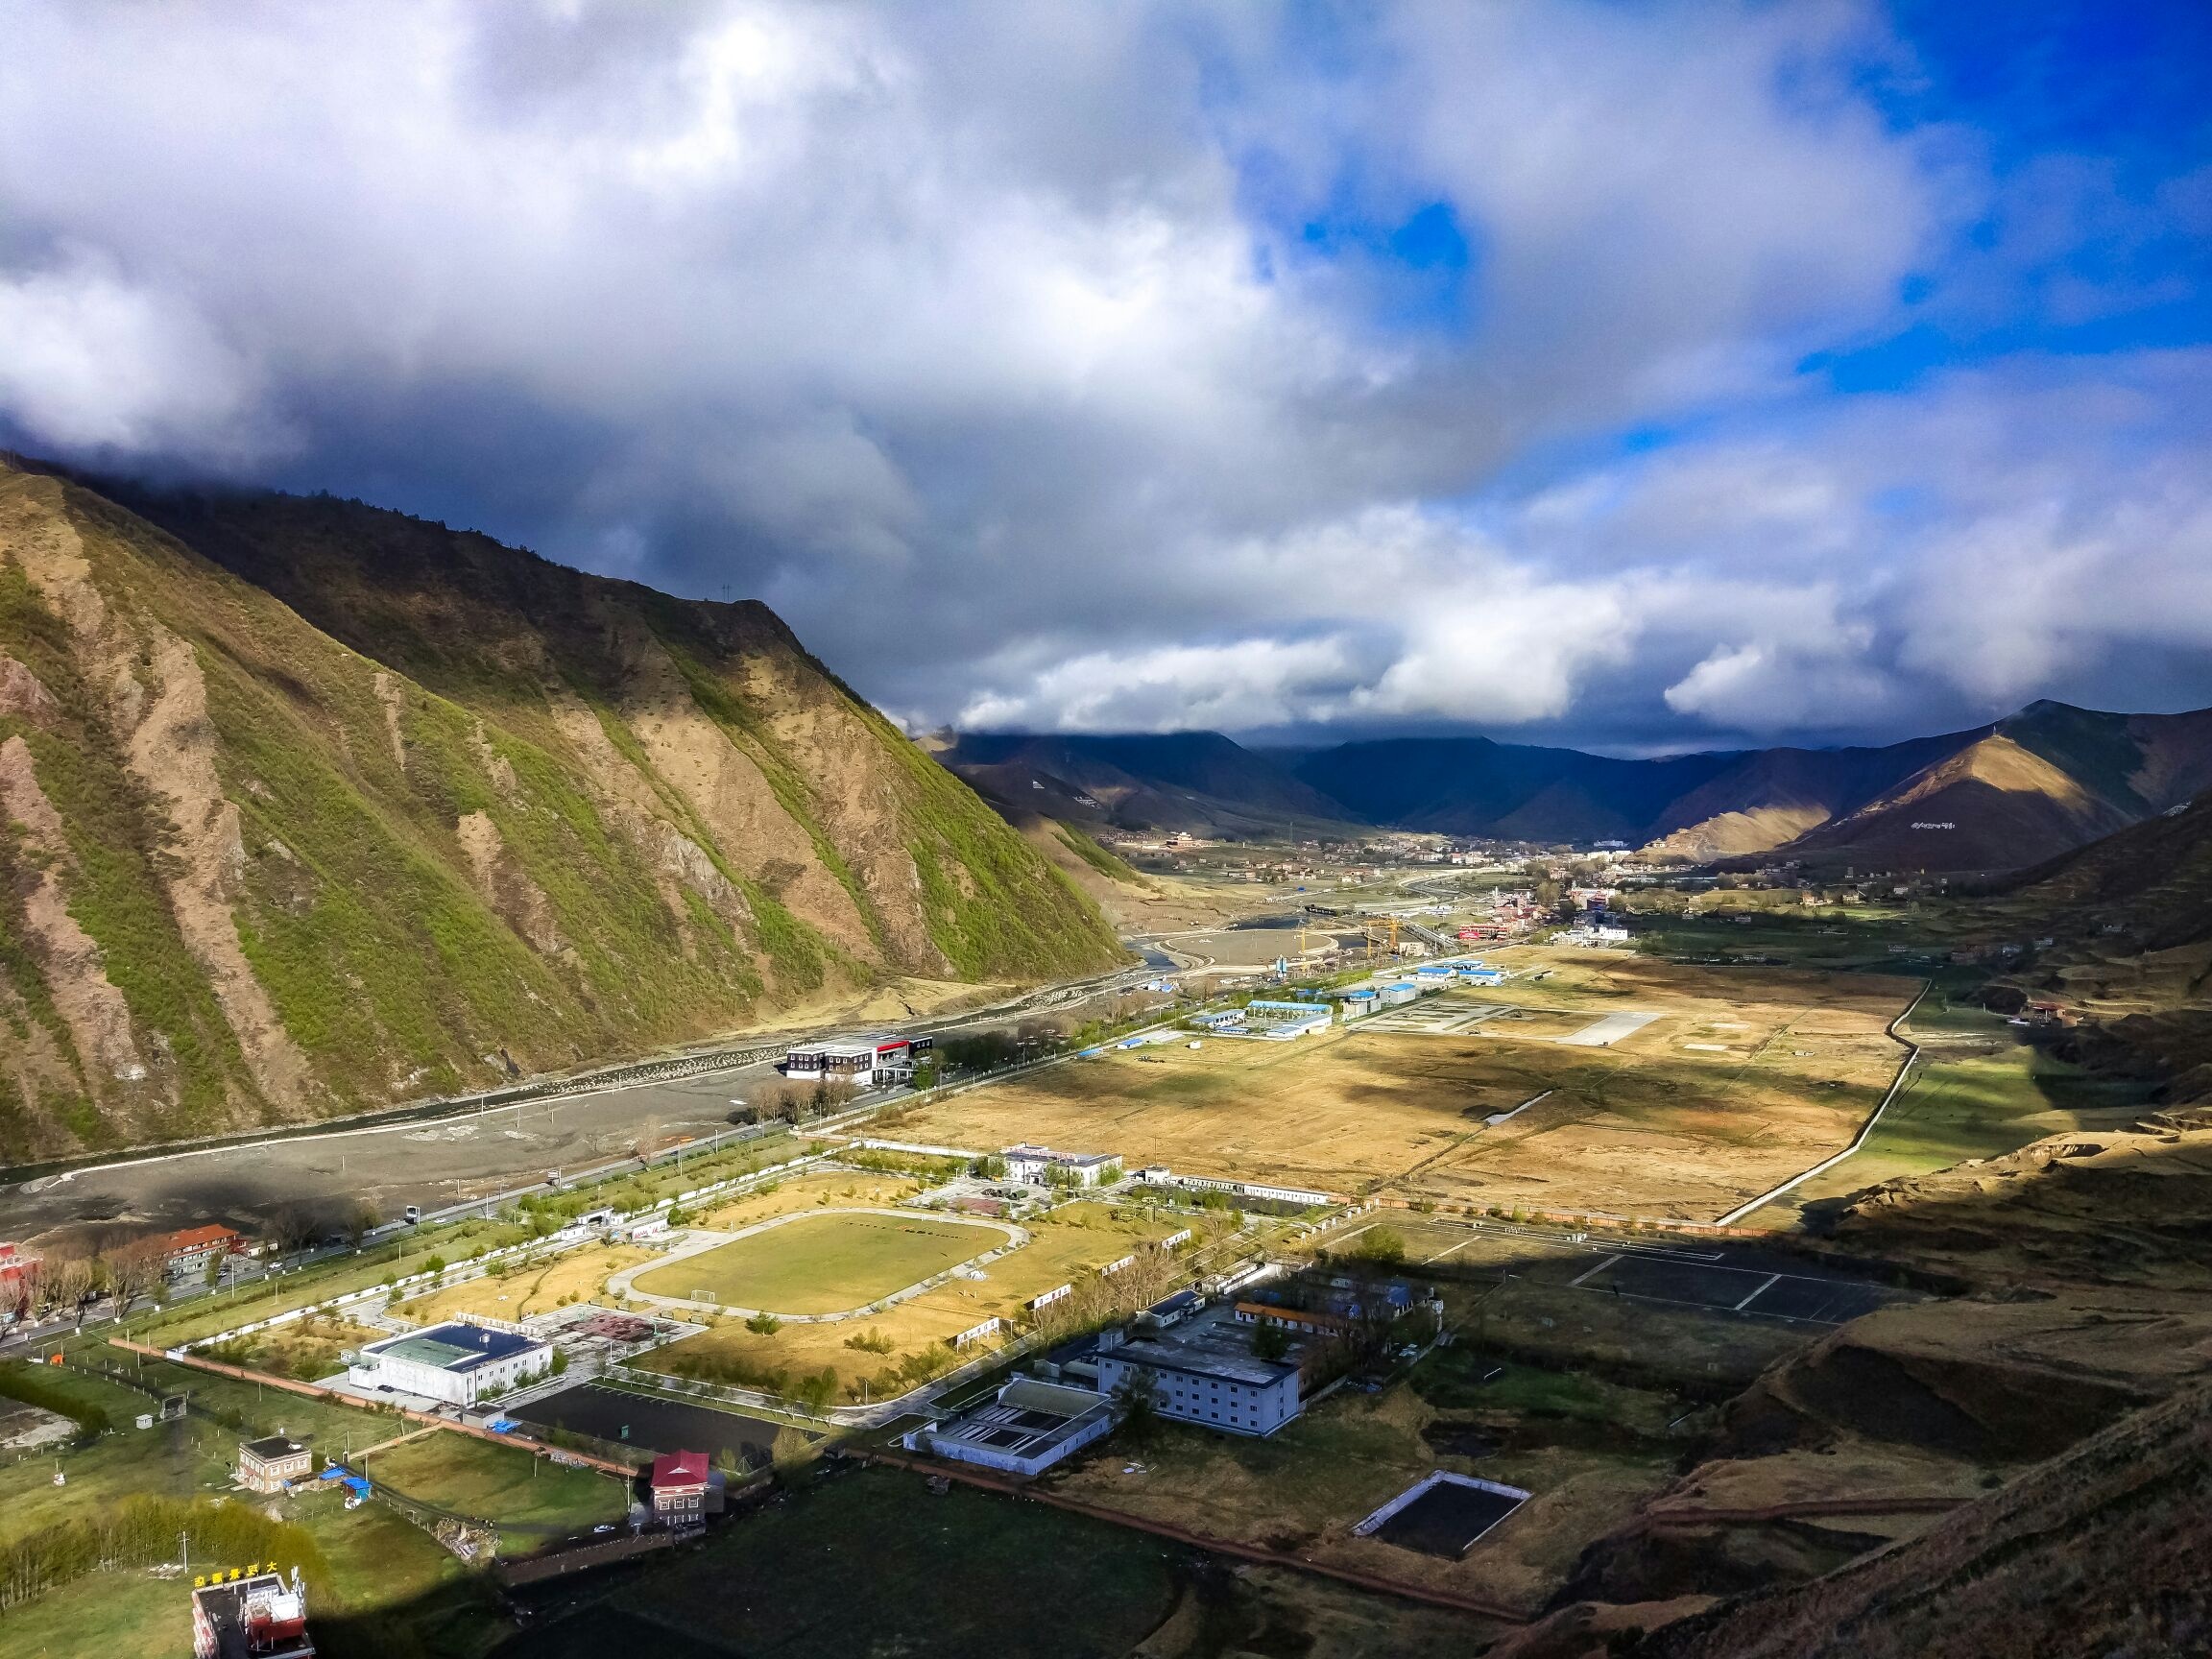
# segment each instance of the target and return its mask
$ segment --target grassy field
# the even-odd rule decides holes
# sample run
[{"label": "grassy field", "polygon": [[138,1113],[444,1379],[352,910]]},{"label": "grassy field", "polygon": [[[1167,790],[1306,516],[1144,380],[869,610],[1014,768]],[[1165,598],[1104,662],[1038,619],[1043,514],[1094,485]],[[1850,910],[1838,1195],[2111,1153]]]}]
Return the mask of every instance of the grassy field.
[{"label": "grassy field", "polygon": [[2097,1077],[2027,1043],[2005,1021],[1972,1003],[1932,998],[1916,1010],[1905,1032],[1928,1045],[1926,1055],[1860,1152],[1757,1214],[1753,1221],[1770,1224],[1887,1180],[1929,1173],[1972,1159],[1997,1157],[2049,1135],[2129,1122],[2152,1103],[2152,1086],[2146,1081]]},{"label": "grassy field", "polygon": [[734,1231],[776,1216],[806,1209],[839,1205],[892,1205],[917,1191],[919,1183],[902,1176],[838,1170],[810,1170],[798,1175],[782,1178],[740,1198],[709,1208],[697,1217],[697,1225],[716,1230]]},{"label": "grassy field", "polygon": [[[948,1144],[999,1144],[1021,1137],[1176,1168],[1356,1194],[1388,1192],[1499,1208],[1551,1209],[1709,1219],[1846,1144],[1888,1084],[1903,1052],[1883,1031],[1916,988],[1911,982],[1879,975],[1681,966],[1618,953],[1513,948],[1517,978],[1500,996],[1450,992],[1424,1004],[1467,1008],[1508,998],[1548,1017],[1446,1036],[1349,1030],[1284,1045],[1228,1042],[1108,1054],[955,1096],[916,1112],[901,1133]],[[1634,1011],[1660,1017],[1610,1047],[1573,1047],[1549,1040],[1610,1013]],[[1483,1121],[1543,1094],[1544,1101],[1499,1127]]]},{"label": "grassy field", "polygon": [[193,1637],[188,1582],[167,1581],[135,1571],[94,1574],[0,1614],[0,1649],[13,1659],[90,1659],[96,1655],[132,1655],[151,1659],[180,1659],[191,1652]]},{"label": "grassy field", "polygon": [[831,1478],[627,1585],[579,1617],[534,1637],[528,1650],[537,1659],[581,1659],[612,1652],[742,1653],[749,1659],[789,1659],[821,1653],[897,1654],[912,1659],[994,1652],[1063,1654],[1071,1659],[1125,1655],[1168,1615],[1179,1595],[1177,1553],[1140,1533],[960,1487],[933,1496],[920,1479],[894,1472],[863,1470]]},{"label": "grassy field", "polygon": [[700,1255],[641,1274],[632,1283],[645,1294],[689,1298],[704,1289],[727,1306],[799,1314],[832,1312],[862,1306],[1005,1242],[998,1229],[961,1223],[855,1212],[829,1211],[802,1216]]},{"label": "grassy field", "polygon": [[551,1463],[518,1448],[508,1448],[443,1431],[374,1453],[360,1465],[373,1480],[422,1502],[458,1514],[499,1523],[505,1551],[526,1551],[572,1533],[588,1533],[594,1524],[621,1519],[630,1501],[625,1483],[591,1471]]},{"label": "grassy field", "polygon": [[[784,1326],[774,1333],[755,1333],[734,1319],[638,1360],[649,1368],[685,1373],[704,1358],[711,1371],[816,1375],[826,1367],[835,1373],[839,1391],[855,1396],[863,1378],[879,1393],[891,1384],[884,1372],[993,1316],[1020,1317],[1027,1301],[1042,1292],[1071,1282],[1188,1223],[1162,1219],[1137,1209],[1088,1202],[1070,1205],[1031,1224],[1032,1243],[984,1265],[978,1280],[954,1279],[880,1312],[835,1324]],[[941,1370],[951,1363],[950,1356],[935,1356]],[[786,1230],[779,1228],[759,1238],[772,1240]],[[868,1347],[853,1347],[854,1337],[870,1342]],[[681,1278],[685,1264],[667,1270]]]},{"label": "grassy field", "polygon": [[[1524,1434],[1473,1462],[1431,1441],[1440,1412],[1417,1391],[1419,1378],[1376,1396],[1339,1392],[1262,1441],[1163,1422],[1142,1441],[1119,1435],[1044,1477],[1046,1484],[1085,1500],[1219,1537],[1254,1543],[1397,1578],[1536,1605],[1556,1589],[1589,1542],[1667,1483],[1673,1461],[1671,1451],[1599,1434]],[[1351,1527],[1380,1504],[1440,1466],[1521,1486],[1535,1496],[1460,1562],[1444,1561],[1352,1535]],[[1509,1407],[1501,1399],[1501,1422],[1541,1415],[1531,1401]]]}]

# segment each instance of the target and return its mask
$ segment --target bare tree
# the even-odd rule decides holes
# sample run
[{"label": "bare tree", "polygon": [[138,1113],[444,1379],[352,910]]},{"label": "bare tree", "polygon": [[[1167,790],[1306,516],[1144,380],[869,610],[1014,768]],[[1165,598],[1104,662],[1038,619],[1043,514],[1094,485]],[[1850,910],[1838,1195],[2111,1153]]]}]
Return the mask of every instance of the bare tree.
[{"label": "bare tree", "polygon": [[307,1206],[298,1203],[287,1203],[276,1207],[265,1223],[264,1236],[277,1253],[288,1254],[314,1242],[321,1230],[318,1217]]},{"label": "bare tree", "polygon": [[99,1261],[116,1303],[117,1316],[127,1313],[137,1299],[158,1288],[166,1280],[168,1268],[167,1243],[158,1236],[136,1239],[105,1253]]},{"label": "bare tree", "polygon": [[80,1311],[94,1296],[99,1280],[99,1272],[93,1256],[73,1248],[65,1253],[48,1255],[40,1280],[43,1309],[49,1310]]}]

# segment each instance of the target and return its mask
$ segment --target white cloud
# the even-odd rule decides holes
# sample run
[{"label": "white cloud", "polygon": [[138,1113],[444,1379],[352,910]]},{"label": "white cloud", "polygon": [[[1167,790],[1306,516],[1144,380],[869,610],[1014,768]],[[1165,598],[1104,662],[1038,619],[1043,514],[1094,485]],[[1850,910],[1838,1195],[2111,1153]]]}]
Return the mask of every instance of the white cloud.
[{"label": "white cloud", "polygon": [[[2176,429],[2200,446],[2205,366],[1984,373],[1858,407],[1818,405],[1790,366],[1899,321],[1898,284],[1992,194],[1969,161],[1879,117],[1854,74],[1895,50],[1869,6],[1405,6],[1350,15],[1319,53],[1290,14],[1196,4],[1087,8],[779,3],[465,5],[106,8],[0,0],[0,432],[35,449],[194,463],[425,507],[565,557],[694,592],[759,592],[852,681],[921,719],[1050,727],[1621,721],[1681,732],[1817,729],[1846,704],[1911,718],[2095,679],[2133,640],[2203,646],[2204,497]],[[1432,200],[1449,202],[1473,249],[1463,319],[1407,318],[1306,246],[1309,216],[1388,226]],[[1681,423],[1667,446],[1590,457],[1620,423]],[[2039,259],[2074,231],[2040,229],[2014,189],[2006,232]],[[2073,171],[2066,223],[2092,223],[2095,178]]]},{"label": "white cloud", "polygon": [[0,402],[33,441],[69,451],[165,452],[196,459],[265,455],[275,441],[270,414],[257,407],[255,378],[250,366],[219,339],[205,322],[174,297],[131,286],[93,264],[0,277]]}]

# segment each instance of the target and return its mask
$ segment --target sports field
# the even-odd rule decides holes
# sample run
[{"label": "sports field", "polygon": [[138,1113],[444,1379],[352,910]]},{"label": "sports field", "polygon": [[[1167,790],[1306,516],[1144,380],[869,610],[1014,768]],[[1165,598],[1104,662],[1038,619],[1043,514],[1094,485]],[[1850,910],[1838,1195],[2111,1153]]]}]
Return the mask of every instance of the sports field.
[{"label": "sports field", "polygon": [[1005,1234],[996,1227],[858,1211],[829,1211],[799,1216],[696,1256],[645,1272],[632,1283],[643,1294],[691,1299],[703,1291],[727,1307],[793,1314],[828,1313],[862,1307],[1005,1242]]},{"label": "sports field", "polygon": [[[786,1324],[774,1333],[757,1333],[735,1319],[639,1358],[642,1367],[728,1381],[780,1372],[810,1376],[828,1368],[835,1373],[840,1390],[856,1390],[865,1378],[880,1396],[891,1384],[882,1374],[995,1316],[1019,1321],[1031,1298],[1065,1284],[1075,1283],[1184,1224],[1080,1202],[1032,1224],[1032,1243],[982,1265],[976,1279],[956,1278],[876,1314],[830,1324]],[[686,1262],[665,1270],[680,1278]],[[772,1239],[780,1229],[758,1237]]]},{"label": "sports field", "polygon": [[[1503,988],[1439,995],[1423,1006],[1510,1002],[1535,1017],[1485,1019],[1476,1029],[1436,1033],[1350,1029],[1283,1045],[1220,1041],[1111,1053],[950,1097],[906,1118],[901,1134],[947,1144],[999,1144],[1024,1139],[1191,1173],[1251,1179],[1356,1195],[1386,1193],[1500,1207],[1710,1219],[1847,1144],[1887,1087],[1904,1052],[1883,1030],[1917,989],[1912,981],[1870,975],[1676,965],[1618,953],[1514,949],[1517,978]],[[1569,1045],[1555,1039],[1626,1011],[1658,1016],[1602,1047]],[[1537,1100],[1504,1124],[1486,1119]]]}]

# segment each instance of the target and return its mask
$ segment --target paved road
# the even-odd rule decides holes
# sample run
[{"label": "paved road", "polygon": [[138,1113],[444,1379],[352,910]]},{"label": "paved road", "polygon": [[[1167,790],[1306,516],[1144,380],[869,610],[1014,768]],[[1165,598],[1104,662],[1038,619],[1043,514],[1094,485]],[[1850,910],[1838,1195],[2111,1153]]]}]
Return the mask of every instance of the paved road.
[{"label": "paved road", "polygon": [[[0,1189],[0,1238],[21,1238],[66,1222],[120,1219],[178,1227],[218,1218],[243,1227],[294,1204],[334,1231],[365,1200],[390,1220],[411,1203],[429,1213],[527,1184],[552,1169],[580,1170],[621,1157],[641,1135],[704,1137],[730,1126],[733,1104],[774,1073],[768,1063],[675,1080],[561,1095],[445,1117],[268,1142],[236,1142],[202,1151],[147,1155]],[[1136,986],[1158,971],[1137,968],[1037,990],[990,1009],[904,1024],[906,1030],[943,1032],[992,1024]]]}]

